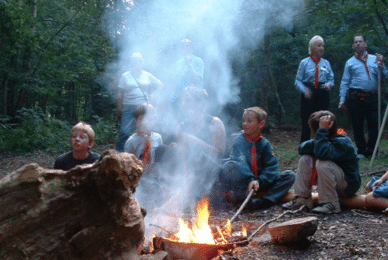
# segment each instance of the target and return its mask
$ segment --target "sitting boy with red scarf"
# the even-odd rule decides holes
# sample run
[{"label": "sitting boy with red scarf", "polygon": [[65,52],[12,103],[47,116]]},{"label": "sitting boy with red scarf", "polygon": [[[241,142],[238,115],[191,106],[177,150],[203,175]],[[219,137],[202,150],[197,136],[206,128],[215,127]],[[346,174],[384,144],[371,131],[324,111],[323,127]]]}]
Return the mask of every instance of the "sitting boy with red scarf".
[{"label": "sitting boy with red scarf", "polygon": [[264,209],[278,203],[288,192],[295,180],[295,174],[291,171],[278,172],[278,167],[279,163],[274,153],[273,148],[268,140],[262,136],[261,132],[267,120],[267,113],[261,107],[252,107],[244,110],[242,126],[243,130],[235,135],[230,156],[230,160],[226,162],[221,173],[220,180],[223,186],[227,191],[227,200],[235,202],[240,202],[244,200],[249,193],[254,189],[252,198],[246,206],[251,209]]},{"label": "sitting boy with red scarf", "polygon": [[[315,213],[337,213],[341,211],[339,198],[349,197],[355,194],[361,185],[361,180],[359,172],[359,163],[355,146],[351,140],[342,129],[338,129],[338,123],[335,115],[329,111],[317,111],[310,116],[309,121],[309,125],[314,136],[313,139],[303,142],[299,148],[300,159],[294,188],[297,197],[293,200],[282,205],[285,209],[295,209],[305,205]],[[313,176],[316,171],[317,177],[318,197],[319,206],[313,208],[313,201],[311,193],[311,187],[316,178]]]}]

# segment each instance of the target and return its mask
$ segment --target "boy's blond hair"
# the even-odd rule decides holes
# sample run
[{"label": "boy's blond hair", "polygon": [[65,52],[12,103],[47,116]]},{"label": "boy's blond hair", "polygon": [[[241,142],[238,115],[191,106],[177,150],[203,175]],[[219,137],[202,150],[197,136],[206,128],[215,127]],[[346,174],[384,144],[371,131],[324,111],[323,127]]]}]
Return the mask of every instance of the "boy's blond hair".
[{"label": "boy's blond hair", "polygon": [[90,142],[94,142],[95,138],[95,133],[91,126],[89,124],[85,124],[87,123],[81,121],[74,126],[73,127],[71,131],[70,138],[74,132],[75,131],[81,131],[87,134]]},{"label": "boy's blond hair", "polygon": [[247,112],[251,112],[255,114],[258,121],[258,122],[265,121],[266,123],[267,119],[267,113],[263,108],[259,107],[249,107],[251,108],[244,109],[244,113]]}]

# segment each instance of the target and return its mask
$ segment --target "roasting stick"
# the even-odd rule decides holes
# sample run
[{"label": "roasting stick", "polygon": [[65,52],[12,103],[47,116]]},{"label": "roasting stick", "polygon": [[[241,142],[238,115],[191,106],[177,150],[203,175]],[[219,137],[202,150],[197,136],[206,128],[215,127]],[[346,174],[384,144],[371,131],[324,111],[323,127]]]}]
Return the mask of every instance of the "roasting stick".
[{"label": "roasting stick", "polygon": [[163,230],[164,231],[170,234],[170,235],[174,235],[174,233],[167,230],[160,226],[154,224],[150,224],[148,225],[153,226]]},{"label": "roasting stick", "polygon": [[252,189],[248,195],[247,196],[247,197],[238,210],[235,214],[230,220],[230,222],[233,222],[236,218],[241,212],[249,201],[252,196],[254,192],[254,189]]},{"label": "roasting stick", "polygon": [[288,210],[284,212],[278,216],[274,218],[267,221],[260,226],[256,231],[251,234],[247,240],[249,241],[264,227],[270,223],[280,218],[286,214],[289,213],[294,214],[299,212],[303,210],[306,206],[307,205],[303,205],[297,210],[293,210],[295,211]]}]

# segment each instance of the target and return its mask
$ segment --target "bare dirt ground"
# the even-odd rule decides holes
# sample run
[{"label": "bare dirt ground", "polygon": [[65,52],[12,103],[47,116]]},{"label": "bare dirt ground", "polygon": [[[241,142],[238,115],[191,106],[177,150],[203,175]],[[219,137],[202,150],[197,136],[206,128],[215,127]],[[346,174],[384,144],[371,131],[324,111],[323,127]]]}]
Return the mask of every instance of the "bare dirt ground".
[{"label": "bare dirt ground", "polygon": [[[388,259],[388,217],[380,212],[342,208],[341,213],[330,215],[322,215],[311,213],[304,211],[295,215],[288,214],[277,220],[274,224],[290,220],[294,218],[313,216],[318,218],[318,228],[315,234],[306,241],[292,245],[279,245],[271,242],[271,238],[268,232],[261,235],[257,235],[248,246],[237,248],[233,251],[233,254],[220,256],[214,259],[237,259],[241,260],[256,259]],[[45,168],[51,168],[58,154],[49,154],[39,151],[25,155],[11,155],[0,151],[0,178],[6,174],[15,170],[26,164],[34,162]],[[255,221],[262,223],[276,217],[285,211],[279,206],[274,206],[270,209],[253,212],[244,212],[240,215],[238,220],[244,220]],[[271,134],[265,136],[273,143],[295,141],[299,140],[298,128],[292,127],[287,127],[280,129],[271,129]],[[231,218],[237,210],[233,210],[212,212],[211,215],[215,217]],[[289,158],[287,159],[279,159],[281,165],[296,165],[298,158]],[[100,153],[105,150],[113,147],[106,146],[93,150]]]}]

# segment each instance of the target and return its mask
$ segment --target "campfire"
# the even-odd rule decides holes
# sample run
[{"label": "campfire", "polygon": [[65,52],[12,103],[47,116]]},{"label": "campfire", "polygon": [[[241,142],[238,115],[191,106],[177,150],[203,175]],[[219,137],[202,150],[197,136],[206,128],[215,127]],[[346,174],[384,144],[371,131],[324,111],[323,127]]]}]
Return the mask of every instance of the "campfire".
[{"label": "campfire", "polygon": [[244,246],[248,244],[246,228],[242,227],[242,230],[233,232],[233,226],[229,220],[225,223],[219,224],[220,226],[209,223],[210,214],[209,207],[209,201],[206,199],[202,199],[197,205],[197,211],[196,218],[192,221],[186,221],[182,219],[179,219],[179,230],[175,233],[171,233],[169,237],[165,238],[157,236],[154,237],[153,242],[155,250],[165,250],[174,259],[212,259],[217,256],[220,252],[230,250],[238,246]]}]

